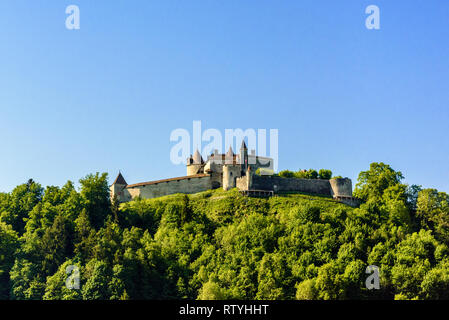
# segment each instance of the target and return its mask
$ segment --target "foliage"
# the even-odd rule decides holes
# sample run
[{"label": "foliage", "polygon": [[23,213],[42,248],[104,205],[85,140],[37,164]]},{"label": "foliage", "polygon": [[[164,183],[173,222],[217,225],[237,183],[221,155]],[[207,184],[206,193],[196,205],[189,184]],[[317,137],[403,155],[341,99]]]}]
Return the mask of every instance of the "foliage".
[{"label": "foliage", "polygon": [[[384,163],[372,163],[369,170],[360,174],[355,193],[364,202],[356,209],[323,197],[298,194],[290,194],[264,199],[243,197],[237,190],[212,190],[192,195],[174,195],[153,199],[139,199],[122,204],[110,199],[106,174],[89,175],[82,179],[79,192],[70,181],[62,187],[48,187],[44,189],[31,180],[8,193],[0,194],[0,299],[37,299],[60,300],[95,299],[373,299],[449,299],[449,195],[435,190],[401,184],[402,174]],[[278,176],[328,179],[333,173],[324,169],[293,172],[284,170]],[[377,265],[380,271],[380,290],[369,290],[365,287],[366,269],[370,265]],[[80,290],[66,288],[67,267],[75,265],[80,271]]]},{"label": "foliage", "polygon": [[327,169],[320,169],[318,175],[319,179],[331,179],[332,175],[332,171]]}]

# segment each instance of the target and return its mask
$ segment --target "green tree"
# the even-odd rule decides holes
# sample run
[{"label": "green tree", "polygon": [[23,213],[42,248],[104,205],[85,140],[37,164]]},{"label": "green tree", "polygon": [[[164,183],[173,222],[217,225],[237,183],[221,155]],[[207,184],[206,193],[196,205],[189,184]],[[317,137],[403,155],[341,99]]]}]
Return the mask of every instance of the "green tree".
[{"label": "green tree", "polygon": [[86,265],[83,275],[85,279],[81,291],[84,300],[109,300],[111,296],[111,293],[109,288],[109,284],[111,280],[111,274],[110,265],[104,261],[93,259]]},{"label": "green tree", "polygon": [[0,300],[6,300],[9,298],[10,284],[10,279],[9,274],[11,269],[14,264],[14,259],[16,251],[19,247],[19,240],[17,234],[10,225],[5,224],[4,222],[0,222]]},{"label": "green tree", "polygon": [[43,298],[45,300],[79,300],[82,298],[80,289],[73,288],[71,289],[66,286],[66,282],[70,274],[66,274],[67,267],[73,265],[79,267],[79,273],[81,276],[82,272],[80,266],[76,264],[73,260],[68,260],[60,266],[55,274],[47,278],[45,292]]},{"label": "green tree", "polygon": [[354,190],[354,196],[365,201],[371,200],[375,201],[379,201],[382,197],[385,190],[400,183],[403,178],[403,176],[401,172],[393,170],[390,166],[381,162],[382,163],[371,163],[369,171],[362,171],[358,177],[358,181]]},{"label": "green tree", "polygon": [[449,195],[443,192],[439,192],[434,189],[425,189],[420,191],[417,200],[417,215],[420,220],[422,226],[428,229],[435,230],[435,234],[437,238],[446,243],[449,244]]},{"label": "green tree", "polygon": [[297,288],[296,295],[296,299],[299,300],[316,300],[317,298],[318,293],[316,287],[316,280],[314,279],[307,279],[296,285],[296,290]]},{"label": "green tree", "polygon": [[69,227],[69,225],[64,216],[60,214],[55,219],[51,228],[47,228],[42,238],[42,242],[41,247],[43,260],[42,265],[43,270],[46,275],[50,275],[56,272],[57,268],[64,262],[66,258],[72,255],[73,249],[73,236]]},{"label": "green tree", "polygon": [[293,172],[289,170],[284,170],[280,171],[278,175],[281,177],[286,178],[293,178],[294,176],[294,172]]},{"label": "green tree", "polygon": [[327,169],[320,169],[318,175],[319,179],[324,179],[328,180],[331,179],[332,175],[332,171]]},{"label": "green tree", "polygon": [[222,300],[227,299],[227,297],[226,290],[222,289],[218,284],[212,281],[209,281],[205,283],[201,289],[197,298],[199,300]]},{"label": "green tree", "polygon": [[45,284],[44,280],[40,275],[39,266],[28,261],[24,259],[16,259],[15,263],[10,272],[11,286],[11,299],[18,300],[41,300],[43,296],[45,289]]},{"label": "green tree", "polygon": [[107,180],[107,173],[99,174],[98,172],[94,175],[91,174],[80,180],[81,188],[81,196],[84,202],[85,209],[86,209],[91,225],[97,230],[103,226],[107,217],[111,215],[110,202],[110,193]]},{"label": "green tree", "polygon": [[30,178],[27,183],[18,186],[12,191],[10,195],[3,197],[1,205],[2,205],[0,216],[0,220],[12,226],[14,230],[18,232],[20,236],[24,232],[25,220],[28,217],[28,213],[42,200],[43,190],[41,185],[35,182]]},{"label": "green tree", "polygon": [[93,257],[94,249],[97,244],[96,239],[96,232],[91,226],[87,213],[84,208],[81,213],[75,221],[75,238],[74,253],[79,257],[81,261],[85,262]]}]

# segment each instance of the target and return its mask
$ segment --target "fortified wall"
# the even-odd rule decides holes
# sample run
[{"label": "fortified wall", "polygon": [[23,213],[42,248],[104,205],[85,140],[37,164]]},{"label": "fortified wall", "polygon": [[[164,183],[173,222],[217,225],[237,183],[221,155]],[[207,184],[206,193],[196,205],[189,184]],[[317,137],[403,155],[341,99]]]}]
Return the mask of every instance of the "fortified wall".
[{"label": "fortified wall", "polygon": [[198,150],[187,159],[187,176],[146,182],[128,185],[120,172],[111,187],[111,197],[116,197],[121,202],[126,202],[138,197],[149,199],[178,193],[191,194],[218,188],[228,190],[237,187],[244,195],[271,195],[284,192],[297,192],[329,196],[339,201],[352,205],[357,205],[357,200],[352,197],[352,181],[347,178],[340,178],[328,180],[318,179],[283,178],[278,176],[268,175],[255,175],[255,170],[264,168],[272,171],[274,159],[256,156],[253,150],[250,155],[243,140],[239,154],[235,154],[230,146],[227,154],[219,154],[217,150],[204,161]]},{"label": "fortified wall", "polygon": [[352,197],[352,181],[348,178],[340,178],[328,180],[318,179],[285,178],[277,176],[260,176],[251,174],[237,179],[237,187],[241,190],[259,190],[279,192],[300,192],[324,195],[335,197]]},{"label": "fortified wall", "polygon": [[191,194],[209,190],[217,186],[213,182],[210,175],[206,174],[199,174],[190,176],[160,180],[129,185],[119,185],[119,189],[115,192],[120,202],[126,202],[138,197],[144,198],[144,199],[160,197],[178,193]]}]

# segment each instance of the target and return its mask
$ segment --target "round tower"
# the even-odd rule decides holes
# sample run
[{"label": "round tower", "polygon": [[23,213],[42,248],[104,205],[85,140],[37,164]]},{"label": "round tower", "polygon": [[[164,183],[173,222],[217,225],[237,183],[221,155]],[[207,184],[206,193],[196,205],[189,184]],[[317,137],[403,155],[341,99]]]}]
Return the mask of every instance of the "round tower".
[{"label": "round tower", "polygon": [[348,197],[352,197],[352,183],[351,179],[347,178],[335,178],[337,179],[333,179],[329,180],[331,187],[332,196],[335,197],[341,196]]},{"label": "round tower", "polygon": [[224,165],[223,168],[223,178],[222,182],[223,188],[224,190],[228,190],[234,188],[235,186],[235,174],[232,165]]},{"label": "round tower", "polygon": [[200,174],[204,165],[204,161],[201,155],[197,149],[196,151],[193,156],[194,157],[190,156],[187,160],[187,174],[188,176],[193,175]]}]

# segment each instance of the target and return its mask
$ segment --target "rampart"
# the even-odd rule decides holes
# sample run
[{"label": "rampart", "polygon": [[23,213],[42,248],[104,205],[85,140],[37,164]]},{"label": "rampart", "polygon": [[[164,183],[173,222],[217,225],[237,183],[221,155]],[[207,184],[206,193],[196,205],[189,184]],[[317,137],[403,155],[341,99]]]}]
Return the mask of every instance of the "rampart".
[{"label": "rampart", "polygon": [[334,197],[341,196],[352,197],[352,185],[351,180],[347,178],[326,180],[320,179],[309,179],[285,178],[274,176],[262,176],[254,175],[252,178],[251,189],[256,190],[273,190],[275,193],[280,192],[302,192],[306,193],[326,195]]},{"label": "rampart", "polygon": [[125,201],[128,201],[135,197],[148,198],[154,198],[177,193],[191,194],[213,189],[214,186],[211,179],[211,176],[206,174],[196,175],[162,180],[136,184],[127,186],[125,190]]}]

